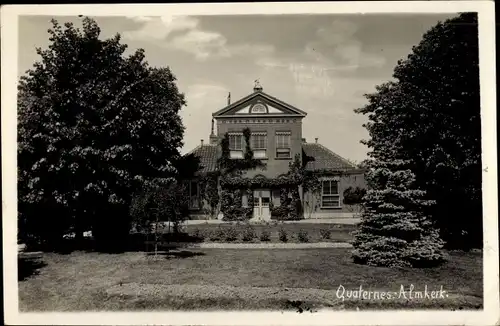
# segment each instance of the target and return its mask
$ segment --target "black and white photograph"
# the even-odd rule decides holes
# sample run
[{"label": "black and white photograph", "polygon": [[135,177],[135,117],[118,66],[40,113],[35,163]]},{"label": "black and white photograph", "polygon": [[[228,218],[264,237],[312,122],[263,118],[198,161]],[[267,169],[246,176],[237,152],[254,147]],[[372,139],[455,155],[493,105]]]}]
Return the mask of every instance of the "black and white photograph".
[{"label": "black and white photograph", "polygon": [[242,3],[225,4],[2,6],[2,162],[5,313],[7,324],[124,324],[312,325],[429,324],[494,325],[499,319],[498,231],[494,30],[495,24],[493,1],[419,2]]}]

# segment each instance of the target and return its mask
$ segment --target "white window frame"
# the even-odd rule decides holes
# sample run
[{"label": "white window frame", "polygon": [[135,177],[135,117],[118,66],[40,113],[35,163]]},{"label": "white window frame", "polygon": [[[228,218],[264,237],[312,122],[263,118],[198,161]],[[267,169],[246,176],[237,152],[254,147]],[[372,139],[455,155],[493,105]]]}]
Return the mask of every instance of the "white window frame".
[{"label": "white window frame", "polygon": [[[337,178],[325,178],[320,180],[321,182],[321,208],[328,209],[337,209],[342,207],[341,202],[340,189],[340,185],[339,181],[341,181]],[[330,191],[332,188],[332,182],[336,182],[336,188],[337,192],[333,193],[325,194],[324,183],[329,181],[330,185]],[[338,201],[338,206],[333,206],[325,205],[325,198],[337,199]]]},{"label": "white window frame", "polygon": [[[268,141],[266,132],[256,132],[251,134],[251,139],[250,139],[252,151],[254,152],[254,157],[258,159],[261,158],[267,158],[267,147]],[[263,143],[262,145],[260,141],[256,143],[255,141],[256,137],[263,137]],[[264,153],[262,155],[258,154],[260,153]]]},{"label": "white window frame", "polygon": [[[244,155],[243,154],[244,148],[244,144],[243,133],[239,132],[232,132],[228,134],[229,138],[229,143],[230,157],[234,159],[243,159]],[[237,145],[238,143],[236,140],[232,142],[231,140],[232,136],[235,139],[240,138],[240,147],[239,149]]]},{"label": "white window frame", "polygon": [[[291,132],[287,131],[282,131],[284,132],[277,131],[275,134],[276,152],[275,154],[277,159],[289,159],[292,157],[291,152]],[[285,156],[279,156],[278,153],[286,153],[287,151],[288,155],[289,156],[283,157]],[[288,144],[284,141],[286,138]],[[281,141],[279,140],[284,140],[283,141],[279,142]]]}]

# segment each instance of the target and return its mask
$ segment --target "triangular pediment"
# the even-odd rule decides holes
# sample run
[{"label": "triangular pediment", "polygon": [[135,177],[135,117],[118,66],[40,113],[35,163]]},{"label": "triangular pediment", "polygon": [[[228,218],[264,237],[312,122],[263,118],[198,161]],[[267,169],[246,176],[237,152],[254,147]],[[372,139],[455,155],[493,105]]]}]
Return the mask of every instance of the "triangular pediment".
[{"label": "triangular pediment", "polygon": [[288,116],[305,117],[306,113],[299,109],[267,94],[260,91],[249,95],[232,104],[229,105],[213,114],[214,117],[224,117],[248,115],[255,115],[262,116],[266,115],[273,116]]}]

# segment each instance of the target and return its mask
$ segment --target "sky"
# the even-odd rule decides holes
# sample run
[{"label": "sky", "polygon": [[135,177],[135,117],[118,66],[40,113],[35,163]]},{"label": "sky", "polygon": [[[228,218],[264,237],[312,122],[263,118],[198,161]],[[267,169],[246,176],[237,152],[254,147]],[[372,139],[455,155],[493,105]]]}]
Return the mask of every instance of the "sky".
[{"label": "sky", "polygon": [[[128,44],[127,55],[142,47],[150,66],[169,67],[177,79],[179,90],[186,95],[187,105],[181,112],[185,128],[183,153],[190,151],[200,144],[202,138],[207,144],[211,126],[211,114],[226,106],[229,91],[233,102],[253,92],[254,81],[258,79],[265,92],[308,113],[303,122],[303,137],[310,141],[319,138],[319,142],[343,157],[358,162],[366,158],[368,150],[360,141],[369,137],[363,125],[368,119],[353,111],[367,104],[364,94],[375,92],[375,86],[392,79],[392,73],[399,60],[407,57],[413,46],[419,43],[424,33],[440,21],[456,16],[452,14],[326,14],[322,15],[265,15],[155,16],[93,17],[101,29],[101,38],[108,38],[118,33],[122,35],[122,42]],[[49,43],[47,30],[51,27],[50,21],[53,17],[61,23],[71,22],[80,27],[82,18],[74,17],[24,16],[19,18],[18,75],[22,75],[39,59],[35,47],[46,48]]]}]

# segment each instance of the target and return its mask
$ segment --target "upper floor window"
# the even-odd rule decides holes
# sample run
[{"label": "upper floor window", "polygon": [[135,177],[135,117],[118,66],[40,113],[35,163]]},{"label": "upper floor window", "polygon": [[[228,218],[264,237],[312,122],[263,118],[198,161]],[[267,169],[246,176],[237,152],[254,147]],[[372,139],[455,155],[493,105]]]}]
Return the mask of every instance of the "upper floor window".
[{"label": "upper floor window", "polygon": [[260,133],[252,133],[251,138],[251,147],[254,154],[254,158],[266,158],[267,156],[267,134],[264,132]]},{"label": "upper floor window", "polygon": [[251,107],[251,113],[266,113],[267,111],[266,106],[260,103],[256,104]]},{"label": "upper floor window", "polygon": [[279,158],[290,158],[291,156],[291,132],[276,132],[275,138],[276,140],[276,157]]},{"label": "upper floor window", "polygon": [[340,207],[340,196],[339,192],[338,181],[334,180],[323,180],[322,183],[321,202],[321,206],[327,208],[333,208]]},{"label": "upper floor window", "polygon": [[230,157],[233,158],[243,158],[243,147],[244,149],[243,140],[243,134],[241,133],[229,133],[229,143]]}]

